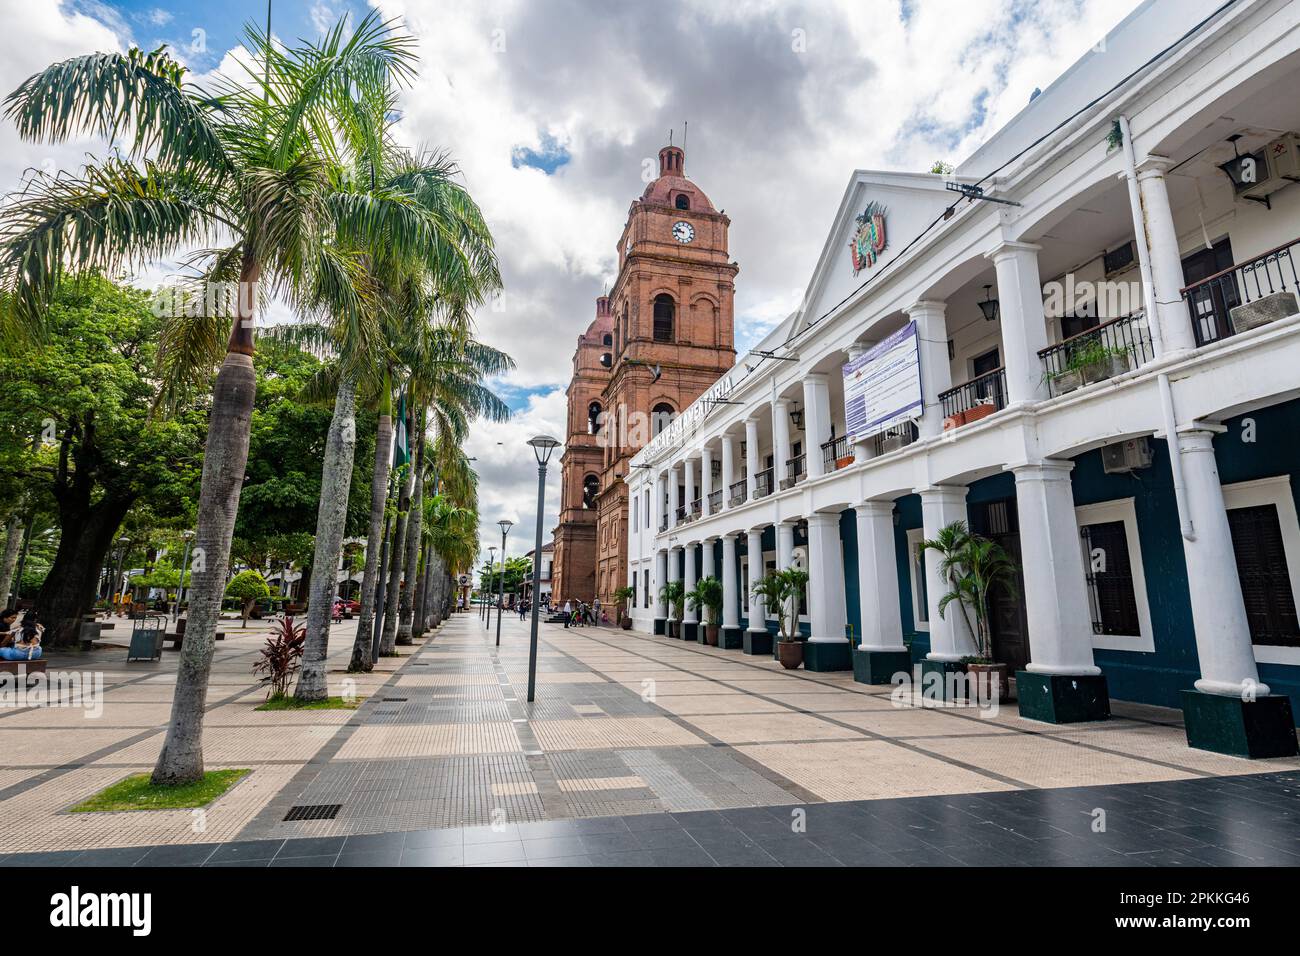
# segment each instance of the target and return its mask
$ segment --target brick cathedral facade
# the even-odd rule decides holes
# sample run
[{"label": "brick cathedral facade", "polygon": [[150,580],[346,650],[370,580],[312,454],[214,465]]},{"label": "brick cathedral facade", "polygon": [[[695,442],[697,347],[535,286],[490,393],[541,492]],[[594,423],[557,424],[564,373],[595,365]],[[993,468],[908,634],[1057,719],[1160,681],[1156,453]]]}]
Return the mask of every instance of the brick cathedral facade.
[{"label": "brick cathedral facade", "polygon": [[[627,582],[629,502],[626,482],[629,459],[670,420],[711,386],[735,361],[733,314],[734,282],[739,267],[728,256],[728,219],[684,173],[684,150],[670,145],[659,152],[659,175],[631,205],[618,247],[619,274],[611,291],[597,300],[596,316],[578,340],[567,397],[566,438],[561,464],[561,512],[555,535],[553,595],[559,602],[600,600],[603,606],[615,605],[614,592]],[[662,521],[662,515],[638,513],[641,523]]]}]

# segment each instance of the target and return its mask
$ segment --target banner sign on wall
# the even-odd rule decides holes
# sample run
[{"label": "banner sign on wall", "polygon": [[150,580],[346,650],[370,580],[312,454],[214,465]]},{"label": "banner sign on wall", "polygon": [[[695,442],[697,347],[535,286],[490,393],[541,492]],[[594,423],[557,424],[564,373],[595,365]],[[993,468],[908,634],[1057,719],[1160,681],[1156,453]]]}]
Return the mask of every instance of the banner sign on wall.
[{"label": "banner sign on wall", "polygon": [[851,442],[878,433],[902,422],[919,418],[924,413],[919,364],[919,342],[917,326],[914,320],[858,357],[843,366],[846,432]]}]

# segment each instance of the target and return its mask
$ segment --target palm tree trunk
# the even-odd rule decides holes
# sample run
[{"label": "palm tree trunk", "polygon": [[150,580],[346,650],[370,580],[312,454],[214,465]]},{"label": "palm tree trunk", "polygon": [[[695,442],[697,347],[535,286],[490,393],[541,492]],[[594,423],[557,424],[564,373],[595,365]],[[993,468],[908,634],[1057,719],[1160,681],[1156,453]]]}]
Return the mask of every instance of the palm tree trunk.
[{"label": "palm tree trunk", "polygon": [[240,303],[226,356],[214,384],[199,499],[196,545],[193,551],[188,621],[179,661],[169,728],[150,781],[156,786],[195,782],[203,778],[202,728],[208,685],[233,533],[247,462],[256,380],[253,364],[252,321],[260,268],[246,256],[241,272]]},{"label": "palm tree trunk", "polygon": [[355,375],[346,372],[340,382],[325,450],[313,562],[314,573],[309,594],[307,627],[301,668],[295,694],[296,699],[304,701],[324,700],[328,695],[326,668],[333,596],[337,583],[337,569],[342,549],[356,440],[355,409]]},{"label": "palm tree trunk", "polygon": [[429,574],[429,562],[431,558],[431,551],[427,541],[422,539],[420,549],[420,559],[417,574],[417,587],[412,610],[412,636],[422,636],[428,630],[426,616]]},{"label": "palm tree trunk", "polygon": [[412,476],[412,490],[407,522],[405,554],[402,564],[406,586],[400,591],[398,623],[395,642],[400,645],[410,645],[413,640],[412,628],[415,594],[418,578],[418,565],[421,541],[423,479],[426,423],[424,410],[411,417],[419,422],[415,467]]},{"label": "palm tree trunk", "polygon": [[0,605],[8,607],[8,599],[24,535],[22,519],[18,512],[13,512],[6,525],[6,540],[3,556],[0,560]]},{"label": "palm tree trunk", "polygon": [[389,475],[389,463],[393,430],[391,414],[384,410],[378,416],[375,459],[372,482],[372,499],[360,601],[359,620],[351,659],[348,668],[349,672],[368,671],[373,669],[372,640],[379,555],[381,550]]},{"label": "palm tree trunk", "polygon": [[[401,578],[411,495],[411,479],[415,469],[409,468],[399,498],[399,509],[390,545],[391,569],[387,583],[386,610],[383,621],[380,648],[380,656],[389,656],[395,653]],[[408,435],[410,430],[408,422]]]}]

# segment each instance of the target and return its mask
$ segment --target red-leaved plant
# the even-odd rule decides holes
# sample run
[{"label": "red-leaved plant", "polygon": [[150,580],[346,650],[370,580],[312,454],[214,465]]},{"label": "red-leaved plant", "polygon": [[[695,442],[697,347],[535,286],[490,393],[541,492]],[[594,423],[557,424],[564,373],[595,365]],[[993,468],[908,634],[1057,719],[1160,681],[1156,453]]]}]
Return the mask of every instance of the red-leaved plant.
[{"label": "red-leaved plant", "polygon": [[293,617],[285,616],[277,621],[260,652],[260,659],[254,664],[253,672],[263,674],[259,682],[268,686],[267,700],[287,696],[293,675],[300,669],[300,661],[303,654],[306,632],[306,625],[295,625]]}]

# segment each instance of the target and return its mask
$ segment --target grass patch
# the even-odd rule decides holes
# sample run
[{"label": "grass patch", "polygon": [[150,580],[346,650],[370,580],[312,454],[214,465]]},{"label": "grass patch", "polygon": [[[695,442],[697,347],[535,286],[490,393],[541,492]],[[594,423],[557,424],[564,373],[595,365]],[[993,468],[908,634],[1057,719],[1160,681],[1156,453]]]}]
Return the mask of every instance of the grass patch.
[{"label": "grass patch", "polygon": [[151,785],[149,773],[133,775],[108,787],[86,800],[70,808],[70,812],[94,812],[136,810],[153,810],[203,807],[220,797],[251,771],[247,769],[224,769],[206,772],[201,780],[190,784],[157,786]]},{"label": "grass patch", "polygon": [[348,699],[338,696],[334,696],[314,701],[301,701],[291,695],[271,698],[254,709],[258,711],[305,710],[355,710],[365,698],[359,697]]}]

